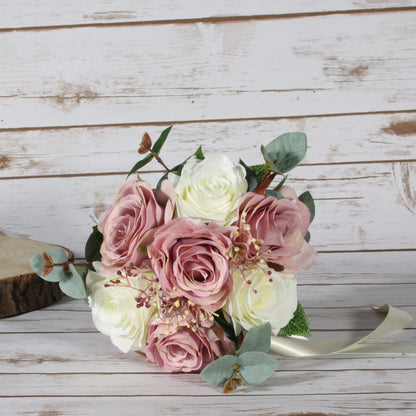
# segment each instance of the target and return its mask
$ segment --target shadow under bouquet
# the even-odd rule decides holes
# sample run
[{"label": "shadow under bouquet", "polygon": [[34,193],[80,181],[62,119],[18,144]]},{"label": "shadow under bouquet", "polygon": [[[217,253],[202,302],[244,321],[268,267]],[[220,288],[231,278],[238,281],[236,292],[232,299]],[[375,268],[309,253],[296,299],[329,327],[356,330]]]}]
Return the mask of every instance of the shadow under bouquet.
[{"label": "shadow under bouquet", "polygon": [[[205,379],[229,392],[243,384],[259,384],[272,375],[277,366],[275,359],[268,354],[271,335],[310,336],[308,323],[297,297],[296,271],[310,269],[318,253],[308,244],[310,236],[308,229],[314,215],[314,203],[309,191],[297,196],[294,190],[285,184],[288,172],[304,158],[307,149],[306,136],[302,133],[285,133],[260,149],[264,160],[258,165],[248,166],[241,160],[236,164],[223,153],[203,153],[201,147],[182,163],[169,170],[159,155],[172,127],[162,132],[155,144],[145,132],[138,152],[146,156],[135,165],[118,192],[112,205],[105,211],[86,244],[87,271],[82,272],[79,266],[68,261],[65,251],[55,247],[31,258],[32,267],[43,279],[59,282],[61,289],[70,296],[87,299],[95,326],[123,352],[135,351],[146,356],[148,362],[157,364],[165,372],[200,372]],[[154,158],[166,169],[155,189],[136,173]]]}]

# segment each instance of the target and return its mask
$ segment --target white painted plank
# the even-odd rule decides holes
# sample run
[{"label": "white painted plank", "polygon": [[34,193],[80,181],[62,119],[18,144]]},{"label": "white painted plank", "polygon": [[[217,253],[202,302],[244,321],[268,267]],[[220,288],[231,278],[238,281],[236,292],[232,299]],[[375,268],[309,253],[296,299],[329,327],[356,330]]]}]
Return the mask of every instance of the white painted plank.
[{"label": "white painted plank", "polygon": [[[2,387],[1,397],[38,396],[129,396],[146,395],[202,396],[219,395],[219,389],[208,384],[197,374],[170,374],[158,373],[146,375],[132,373],[110,374],[85,374],[76,373],[72,374],[0,374],[0,380]],[[277,371],[270,379],[258,386],[245,386],[235,395],[271,395],[275,396],[301,394],[348,394],[388,392],[393,393],[414,393],[413,381],[416,374],[416,369],[395,369],[393,370],[383,370],[383,375],[377,370],[312,371],[308,370],[300,371]]]},{"label": "white painted plank", "polygon": [[53,415],[102,416],[130,416],[140,409],[140,416],[152,416],[156,414],[204,416],[238,415],[242,414],[264,416],[342,416],[381,416],[414,416],[416,405],[416,400],[414,394],[375,393],[377,394],[344,394],[327,396],[318,394],[308,395],[264,396],[221,395],[208,397],[160,397],[156,396],[122,397],[79,397],[75,398],[57,397],[27,398],[0,398],[0,403],[4,409],[10,410],[10,415],[19,416],[35,414],[45,416]]},{"label": "white painted plank", "polygon": [[288,2],[284,0],[259,0],[255,2],[248,0],[241,0],[230,2],[225,2],[202,0],[197,2],[190,0],[180,0],[173,2],[166,0],[151,1],[147,0],[138,2],[133,0],[113,0],[104,2],[97,0],[91,0],[87,2],[80,0],[75,0],[70,3],[62,2],[51,3],[47,0],[27,1],[3,0],[0,5],[0,28],[13,28],[67,25],[100,24],[106,23],[162,21],[192,19],[202,19],[224,17],[276,15],[319,13],[339,11],[356,11],[370,9],[401,8],[416,6],[416,2],[412,0],[379,0],[375,2],[344,0],[321,0],[313,2],[306,0],[299,0]]},{"label": "white painted plank", "polygon": [[416,95],[414,68],[416,61],[415,47],[416,41],[415,11],[393,13],[317,16],[319,17],[209,23],[79,28],[55,30],[0,32],[0,71],[2,75],[0,82],[0,128],[110,124],[164,121],[229,119],[406,110],[414,110]]},{"label": "white painted plank", "polygon": [[[0,334],[0,344],[2,348],[0,354],[0,373],[71,373],[75,371],[83,373],[155,373],[162,372],[159,368],[147,363],[144,357],[134,353],[123,354],[111,342],[109,338],[99,333],[74,333],[68,332],[59,334],[53,333]],[[281,370],[300,371],[308,370],[325,371],[353,369],[367,370],[388,369],[407,369],[416,367],[416,355],[384,354],[346,354],[317,358],[293,359],[276,356]],[[370,331],[314,331],[314,337],[320,340],[331,339],[357,339],[366,335]],[[391,339],[385,339],[385,343],[393,343],[403,345],[408,345],[416,342],[416,335],[414,330],[404,330]]]},{"label": "white painted plank", "polygon": [[[176,165],[195,150],[201,144],[205,152],[222,151],[230,155],[236,154],[248,163],[258,163],[260,159],[260,145],[268,143],[282,133],[292,131],[304,131],[308,138],[308,152],[303,164],[316,164],[400,160],[416,159],[416,116],[414,112],[404,114],[381,114],[265,120],[248,120],[225,122],[189,123],[175,125],[162,151],[162,156],[166,164],[171,167]],[[1,154],[0,159],[0,177],[96,173],[127,172],[139,158],[137,152],[141,136],[147,131],[156,140],[165,126],[155,125],[136,125],[134,126],[117,126],[36,130],[0,131]],[[149,164],[149,168],[159,169],[157,162]]]},{"label": "white painted plank", "polygon": [[[301,166],[294,170],[287,183],[293,185],[299,194],[306,190],[310,190],[316,201],[316,218],[311,227],[312,238],[311,242],[316,249],[337,251],[375,249],[415,249],[416,216],[416,197],[413,190],[416,179],[416,162],[403,162],[395,164],[386,163],[328,166]],[[111,204],[120,185],[125,180],[125,175],[110,175],[104,176],[28,179],[9,179],[0,181],[0,195],[7,195],[0,206],[1,232],[67,246],[79,257],[83,257],[83,248],[91,229],[104,209]],[[144,177],[155,186],[158,176],[150,175]]]}]

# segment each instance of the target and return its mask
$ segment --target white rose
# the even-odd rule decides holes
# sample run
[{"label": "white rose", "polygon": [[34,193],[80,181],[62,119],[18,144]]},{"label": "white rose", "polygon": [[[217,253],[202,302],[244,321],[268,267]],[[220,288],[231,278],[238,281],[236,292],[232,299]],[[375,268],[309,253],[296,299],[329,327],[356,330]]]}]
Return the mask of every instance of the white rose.
[{"label": "white rose", "polygon": [[222,225],[228,225],[237,219],[237,212],[236,212],[238,200],[247,190],[248,185],[245,176],[246,172],[243,166],[239,164],[235,165],[228,157],[221,153],[212,153],[207,155],[203,161],[194,156],[189,159],[184,166],[180,176],[173,174],[168,175],[169,180],[175,188],[177,213],[179,217],[187,216],[207,220],[213,220]]},{"label": "white rose", "polygon": [[[135,298],[138,292],[128,287],[123,287],[112,285],[105,287],[105,283],[110,283],[110,279],[121,279],[116,275],[111,276],[100,273],[89,271],[86,281],[88,287],[92,290],[88,300],[92,310],[92,316],[94,324],[99,331],[104,334],[110,336],[112,343],[125,353],[132,351],[144,351],[146,346],[148,327],[149,322],[156,312],[157,308],[154,305],[149,308],[143,307],[137,308]],[[141,282],[140,277],[129,277],[131,284],[138,288],[146,283]],[[94,266],[99,272],[100,263],[96,262]]]},{"label": "white rose", "polygon": [[252,270],[245,271],[243,276],[241,270],[235,269],[232,271],[234,283],[233,289],[223,309],[225,316],[233,325],[236,334],[240,333],[242,329],[247,330],[251,328],[265,323],[270,322],[273,334],[277,335],[280,330],[287,325],[293,317],[297,307],[297,291],[296,286],[297,282],[293,274],[283,273],[279,273],[262,263],[261,268],[254,266]]}]

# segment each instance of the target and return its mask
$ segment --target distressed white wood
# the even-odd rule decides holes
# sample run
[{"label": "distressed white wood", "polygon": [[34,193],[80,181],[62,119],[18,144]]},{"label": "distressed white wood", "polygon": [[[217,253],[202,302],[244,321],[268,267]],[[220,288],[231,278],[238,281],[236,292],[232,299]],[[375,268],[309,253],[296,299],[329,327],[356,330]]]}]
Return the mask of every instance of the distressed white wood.
[{"label": "distressed white wood", "polygon": [[[231,156],[238,156],[247,163],[257,163],[261,162],[260,145],[268,143],[280,134],[290,131],[305,131],[308,138],[308,152],[303,164],[322,164],[416,159],[416,112],[401,114],[376,114],[267,120],[249,120],[225,122],[211,122],[178,124],[174,126],[162,151],[161,155],[167,165],[173,167],[194,151],[200,143],[205,152],[222,151]],[[0,131],[1,154],[0,159],[0,178],[12,177],[119,172],[127,172],[140,157],[137,153],[141,136],[147,131],[155,141],[166,126],[144,124],[146,125],[73,128],[63,129]],[[159,169],[160,165],[153,161],[145,169]]]},{"label": "distressed white wood", "polygon": [[79,397],[75,398],[57,397],[22,398],[1,398],[0,402],[15,415],[25,415],[35,412],[40,415],[48,416],[61,413],[66,414],[84,416],[112,416],[116,414],[122,416],[129,416],[140,408],[140,415],[152,416],[156,413],[163,414],[199,415],[205,416],[253,414],[261,416],[325,416],[342,415],[349,416],[353,415],[362,416],[414,416],[416,402],[414,395],[391,393],[323,395],[300,395],[260,396],[256,397],[239,395],[200,397],[175,397],[141,396],[136,397]]},{"label": "distressed white wood", "polygon": [[70,3],[62,2],[51,3],[47,0],[30,1],[26,0],[3,0],[0,5],[0,28],[12,28],[69,25],[138,22],[173,20],[217,18],[221,17],[279,15],[318,13],[375,9],[393,8],[397,9],[416,6],[416,2],[412,0],[393,0],[363,1],[341,0],[321,0],[313,2],[306,0],[287,1],[283,0],[258,0],[254,2],[250,0],[240,0],[231,2],[203,0],[196,2],[192,0],[179,0],[174,2],[167,0],[156,2],[152,1],[118,0],[107,1],[91,0],[87,2],[80,0],[75,0]]},{"label": "distressed white wood", "polygon": [[[319,250],[343,251],[369,249],[416,249],[415,242],[416,222],[415,217],[416,203],[413,185],[416,175],[416,162],[401,162],[403,167],[399,170],[395,168],[395,164],[387,163],[329,166],[299,166],[290,175],[287,185],[293,185],[299,194],[309,189],[316,201],[316,217],[311,227],[312,238],[311,243]],[[0,193],[7,196],[0,206],[1,230],[4,234],[13,233],[20,236],[63,245],[74,251],[76,257],[82,257],[84,245],[91,229],[104,209],[111,204],[118,189],[125,179],[125,175],[110,175],[108,176],[96,176],[35,179],[9,179],[0,181]],[[160,175],[143,175],[155,186]],[[401,192],[403,183],[407,184],[405,193]]]},{"label": "distressed white wood", "polygon": [[[202,396],[218,395],[218,388],[212,386],[205,382],[199,374],[172,374],[156,373],[148,377],[133,373],[111,374],[84,374],[76,372],[72,374],[6,374],[0,375],[0,380],[2,387],[2,396],[86,396],[105,396],[109,395],[122,396],[153,395],[157,389],[157,395],[192,396]],[[244,386],[236,395],[270,395],[277,396],[291,394],[331,394],[372,393],[388,388],[391,393],[412,392],[412,378],[416,373],[415,369],[395,369],[393,370],[383,370],[383,377],[375,370],[360,371],[356,370],[330,371],[278,371],[269,379],[260,386]],[[277,385],[279,389],[278,394],[276,390]]]},{"label": "distressed white wood", "polygon": [[413,110],[416,99],[414,69],[416,58],[415,11],[372,14],[316,16],[309,18],[279,19],[210,23],[78,28],[55,30],[0,32],[0,73],[0,128],[110,124],[163,121],[229,119],[406,110]]}]

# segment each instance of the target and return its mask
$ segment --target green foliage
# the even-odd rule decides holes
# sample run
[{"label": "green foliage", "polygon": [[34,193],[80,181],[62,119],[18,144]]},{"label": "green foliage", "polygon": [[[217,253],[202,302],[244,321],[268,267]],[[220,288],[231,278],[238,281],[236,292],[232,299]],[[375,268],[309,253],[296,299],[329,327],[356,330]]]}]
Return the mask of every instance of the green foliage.
[{"label": "green foliage", "polygon": [[238,355],[251,351],[260,351],[266,353],[270,349],[270,345],[271,327],[270,322],[250,329],[245,336],[241,346],[238,351]]},{"label": "green foliage", "polygon": [[277,191],[283,186],[286,181],[288,177],[288,175],[287,175],[285,176],[284,176],[282,180],[279,183],[279,184],[272,190]]},{"label": "green foliage", "polygon": [[85,257],[88,262],[100,261],[101,259],[100,248],[103,241],[103,234],[99,231],[97,226],[93,226],[93,231],[89,237],[86,243],[85,250]]},{"label": "green foliage", "polygon": [[312,222],[315,216],[315,205],[314,200],[312,196],[308,190],[300,195],[298,199],[307,206],[311,214],[311,222]]},{"label": "green foliage", "polygon": [[266,165],[264,164],[258,164],[260,165],[256,165],[250,166],[250,168],[254,173],[256,177],[257,183],[260,184],[265,177],[266,175]]},{"label": "green foliage", "polygon": [[152,150],[152,152],[141,160],[136,163],[130,171],[127,177],[128,177],[151,161],[154,157],[154,155],[159,155],[160,152],[167,138],[169,133],[173,126],[171,126],[162,131],[162,132],[160,136],[153,146],[151,150]]},{"label": "green foliage", "polygon": [[31,267],[38,276],[47,281],[54,282],[59,282],[60,289],[69,296],[82,299],[87,297],[83,279],[82,278],[73,264],[68,261],[68,256],[66,251],[59,247],[54,247],[42,253],[38,253],[30,259]]},{"label": "green foliage", "polygon": [[197,158],[201,160],[205,159],[205,157],[202,150],[202,146],[199,146],[199,147],[195,153],[194,154]]},{"label": "green foliage", "polygon": [[277,361],[266,353],[270,347],[271,327],[270,322],[266,324],[252,328],[246,334],[240,349],[233,355],[224,355],[206,366],[200,375],[207,381],[212,384],[223,388],[223,393],[231,393],[239,386],[243,384],[254,385],[261,383],[271,376],[277,368]]},{"label": "green foliage", "polygon": [[266,189],[266,196],[273,196],[277,198],[278,199],[285,199],[283,195],[282,195],[278,192],[275,190],[268,189],[267,191]]},{"label": "green foliage", "polygon": [[256,385],[263,382],[273,375],[274,371],[277,369],[278,365],[277,361],[272,357],[264,352],[256,351],[250,351],[239,355],[237,364],[241,366],[239,372],[246,385]]},{"label": "green foliage", "polygon": [[291,320],[285,327],[280,330],[279,335],[284,336],[289,336],[293,335],[309,337],[311,333],[306,315],[300,303],[298,301],[296,312],[295,310],[294,316]]},{"label": "green foliage", "polygon": [[266,146],[261,146],[261,150],[265,160],[267,170],[281,174],[288,172],[292,169],[305,157],[307,148],[307,141],[305,133],[291,132],[293,133],[286,133],[278,137]]},{"label": "green foliage", "polygon": [[225,355],[220,357],[208,365],[202,370],[201,375],[203,378],[211,384],[219,387],[223,387],[228,380],[232,377],[234,372],[233,367],[237,362],[237,357],[233,355]]},{"label": "green foliage", "polygon": [[310,242],[311,236],[310,232],[308,231],[304,237],[304,240],[308,243]]},{"label": "green foliage", "polygon": [[258,184],[255,173],[254,173],[252,169],[248,166],[240,159],[239,163],[245,168],[246,174],[245,178],[247,182],[248,186],[248,191],[252,191],[255,190]]}]

